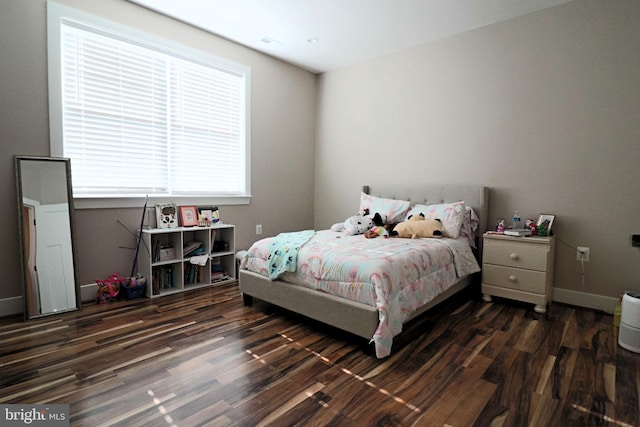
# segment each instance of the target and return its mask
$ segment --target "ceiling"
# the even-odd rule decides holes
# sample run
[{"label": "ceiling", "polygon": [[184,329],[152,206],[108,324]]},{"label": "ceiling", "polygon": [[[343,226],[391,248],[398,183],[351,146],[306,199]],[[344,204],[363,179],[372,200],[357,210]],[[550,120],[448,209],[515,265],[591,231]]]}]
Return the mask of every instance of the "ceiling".
[{"label": "ceiling", "polygon": [[568,2],[569,0],[314,0],[128,0],[130,1],[280,59],[316,73],[330,71],[426,43],[430,41],[470,30]]}]

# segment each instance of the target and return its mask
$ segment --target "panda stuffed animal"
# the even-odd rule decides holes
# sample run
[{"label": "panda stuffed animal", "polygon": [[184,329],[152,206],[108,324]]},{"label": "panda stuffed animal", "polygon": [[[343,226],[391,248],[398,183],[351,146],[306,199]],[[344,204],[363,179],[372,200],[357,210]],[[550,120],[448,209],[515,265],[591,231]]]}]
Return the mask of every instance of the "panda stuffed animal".
[{"label": "panda stuffed animal", "polygon": [[444,234],[445,229],[439,219],[425,219],[423,214],[409,216],[407,220],[397,224],[392,230],[391,235],[403,238],[441,238]]}]

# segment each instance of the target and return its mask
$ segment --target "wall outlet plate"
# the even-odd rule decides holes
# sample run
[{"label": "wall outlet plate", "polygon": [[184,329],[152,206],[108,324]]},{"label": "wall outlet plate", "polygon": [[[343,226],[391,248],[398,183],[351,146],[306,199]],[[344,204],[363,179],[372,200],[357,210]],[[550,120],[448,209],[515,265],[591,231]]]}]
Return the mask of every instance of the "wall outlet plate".
[{"label": "wall outlet plate", "polygon": [[581,261],[588,262],[590,257],[590,248],[588,247],[577,247],[576,258],[576,260]]}]

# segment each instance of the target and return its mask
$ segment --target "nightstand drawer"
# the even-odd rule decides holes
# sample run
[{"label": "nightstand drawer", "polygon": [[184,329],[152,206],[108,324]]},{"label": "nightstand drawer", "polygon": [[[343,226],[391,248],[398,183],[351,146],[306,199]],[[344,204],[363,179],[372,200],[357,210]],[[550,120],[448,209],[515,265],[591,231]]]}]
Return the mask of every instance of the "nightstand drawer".
[{"label": "nightstand drawer", "polygon": [[484,264],[482,274],[482,283],[511,289],[541,294],[546,294],[546,276],[545,272],[504,267],[488,264]]},{"label": "nightstand drawer", "polygon": [[530,239],[528,241],[485,239],[484,244],[484,248],[483,263],[494,264],[540,271],[546,271],[549,252],[549,245],[542,243],[531,243]]}]

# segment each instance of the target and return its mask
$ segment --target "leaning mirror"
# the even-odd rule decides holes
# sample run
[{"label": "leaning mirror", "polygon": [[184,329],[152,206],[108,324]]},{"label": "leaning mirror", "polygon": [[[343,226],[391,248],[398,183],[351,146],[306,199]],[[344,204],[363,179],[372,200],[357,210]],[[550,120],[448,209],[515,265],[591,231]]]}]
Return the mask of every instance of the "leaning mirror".
[{"label": "leaning mirror", "polygon": [[70,165],[70,159],[63,158],[16,156],[15,161],[21,253],[24,307],[25,319],[65,312],[80,309],[80,303],[75,266],[73,208]]}]

